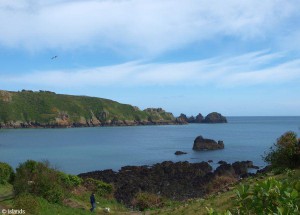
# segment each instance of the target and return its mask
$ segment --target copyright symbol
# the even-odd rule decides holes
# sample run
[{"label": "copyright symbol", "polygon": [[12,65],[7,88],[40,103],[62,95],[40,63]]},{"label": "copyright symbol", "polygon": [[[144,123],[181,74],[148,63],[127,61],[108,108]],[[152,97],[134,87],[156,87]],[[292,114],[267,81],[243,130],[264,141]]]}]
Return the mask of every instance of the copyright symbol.
[{"label": "copyright symbol", "polygon": [[6,209],[2,209],[2,214],[6,214],[7,212],[7,210]]}]

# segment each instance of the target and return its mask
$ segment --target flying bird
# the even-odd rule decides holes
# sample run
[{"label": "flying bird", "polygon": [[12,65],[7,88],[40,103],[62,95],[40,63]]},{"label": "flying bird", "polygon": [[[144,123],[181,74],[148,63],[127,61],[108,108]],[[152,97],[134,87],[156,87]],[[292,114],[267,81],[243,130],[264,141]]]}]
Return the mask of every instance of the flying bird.
[{"label": "flying bird", "polygon": [[59,56],[53,56],[51,59],[53,60],[54,59],[58,57]]}]

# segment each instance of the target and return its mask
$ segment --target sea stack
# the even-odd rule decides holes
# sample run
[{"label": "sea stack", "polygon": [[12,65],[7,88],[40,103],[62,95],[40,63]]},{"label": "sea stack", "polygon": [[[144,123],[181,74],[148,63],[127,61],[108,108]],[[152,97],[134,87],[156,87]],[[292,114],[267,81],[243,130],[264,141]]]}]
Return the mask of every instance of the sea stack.
[{"label": "sea stack", "polygon": [[217,142],[214,140],[210,139],[206,139],[201,136],[198,136],[194,141],[193,150],[200,151],[207,150],[211,150],[224,149],[224,145],[223,141],[219,141]]}]

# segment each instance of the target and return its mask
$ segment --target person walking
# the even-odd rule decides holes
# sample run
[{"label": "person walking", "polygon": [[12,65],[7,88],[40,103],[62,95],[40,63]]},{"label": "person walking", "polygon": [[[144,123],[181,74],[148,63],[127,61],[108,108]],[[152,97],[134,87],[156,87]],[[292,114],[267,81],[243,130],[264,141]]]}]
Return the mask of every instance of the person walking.
[{"label": "person walking", "polygon": [[93,212],[96,207],[96,203],[95,196],[94,192],[93,192],[90,197],[90,201],[91,205],[90,211]]}]

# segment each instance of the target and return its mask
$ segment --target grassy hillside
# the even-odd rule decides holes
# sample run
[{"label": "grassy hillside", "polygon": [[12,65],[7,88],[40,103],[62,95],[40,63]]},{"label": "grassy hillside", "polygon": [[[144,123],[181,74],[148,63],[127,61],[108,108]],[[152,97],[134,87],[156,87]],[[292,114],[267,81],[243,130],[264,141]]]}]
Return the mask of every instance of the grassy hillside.
[{"label": "grassy hillside", "polygon": [[136,124],[140,123],[175,122],[174,116],[170,113],[165,112],[161,109],[147,109],[144,111],[139,110],[138,108],[130,105],[120,103],[107,99],[83,96],[76,96],[56,94],[48,91],[42,91],[36,92],[22,90],[24,91],[18,92],[0,91],[0,122],[3,127],[24,127],[33,125],[46,126],[88,126],[105,124],[108,125]]}]

